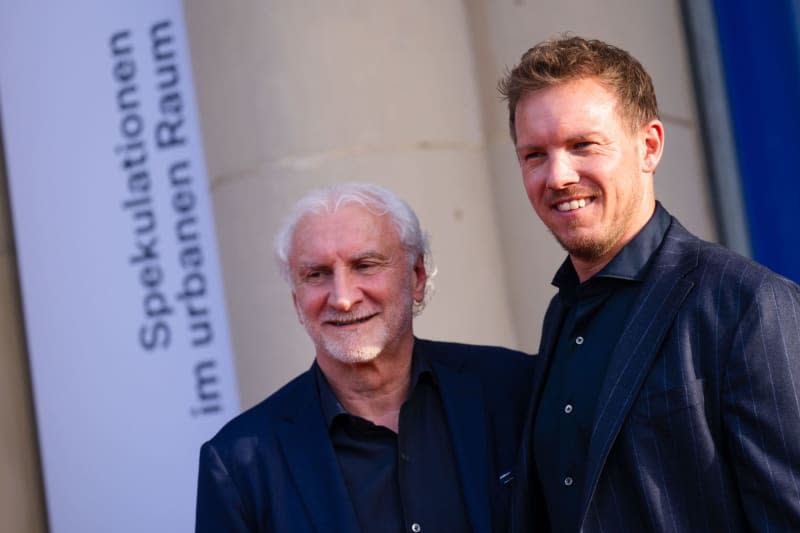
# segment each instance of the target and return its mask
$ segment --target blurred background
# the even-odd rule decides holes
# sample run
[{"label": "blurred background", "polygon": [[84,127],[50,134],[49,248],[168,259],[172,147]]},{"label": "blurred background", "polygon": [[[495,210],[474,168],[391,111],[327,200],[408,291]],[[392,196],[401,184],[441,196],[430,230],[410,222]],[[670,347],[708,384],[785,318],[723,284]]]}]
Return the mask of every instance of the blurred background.
[{"label": "blurred background", "polygon": [[[184,8],[238,384],[242,408],[252,406],[312,363],[313,347],[296,319],[289,293],[272,260],[272,237],[291,204],[312,188],[345,181],[375,182],[396,191],[413,206],[431,237],[437,272],[435,296],[415,325],[417,335],[430,338],[505,345],[536,353],[544,310],[554,290],[549,281],[565,255],[528,206],[508,133],[506,108],[497,95],[496,82],[532,44],[566,31],[619,45],[641,61],[654,80],[666,133],[666,152],[656,175],[657,198],[692,232],[754,258],[795,281],[800,280],[800,254],[795,232],[800,216],[793,203],[800,195],[793,140],[800,90],[798,1],[782,0],[766,3],[701,0],[564,0],[242,1],[184,0]],[[0,508],[2,531],[45,532],[47,527],[5,163],[0,159]]]}]

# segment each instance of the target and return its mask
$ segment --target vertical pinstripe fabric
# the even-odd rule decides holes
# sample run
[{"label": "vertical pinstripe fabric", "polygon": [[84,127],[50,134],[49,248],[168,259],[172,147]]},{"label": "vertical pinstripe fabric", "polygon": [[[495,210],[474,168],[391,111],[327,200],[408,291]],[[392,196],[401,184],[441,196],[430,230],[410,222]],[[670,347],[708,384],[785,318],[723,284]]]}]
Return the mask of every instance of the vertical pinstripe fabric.
[{"label": "vertical pinstripe fabric", "polygon": [[[600,396],[590,446],[583,509],[583,532],[651,531],[655,532],[800,531],[800,288],[795,284],[719,246],[695,239],[674,218],[612,357]],[[520,462],[521,479],[514,497],[513,523],[516,532],[547,530],[544,508],[536,483],[529,433]],[[538,369],[545,369],[560,311],[554,303],[545,319]],[[534,400],[538,397],[543,378],[538,376]]]}]

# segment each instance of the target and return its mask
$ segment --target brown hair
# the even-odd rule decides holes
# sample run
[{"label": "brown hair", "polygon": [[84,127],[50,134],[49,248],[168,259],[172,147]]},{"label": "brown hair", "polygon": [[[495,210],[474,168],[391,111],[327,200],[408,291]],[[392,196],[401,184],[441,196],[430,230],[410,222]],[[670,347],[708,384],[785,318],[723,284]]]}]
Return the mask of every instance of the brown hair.
[{"label": "brown hair", "polygon": [[657,103],[652,80],[641,64],[626,51],[598,40],[588,40],[580,37],[564,35],[559,37],[539,43],[524,53],[518,65],[508,72],[498,85],[499,92],[508,103],[509,123],[511,138],[516,144],[515,111],[519,100],[527,94],[545,88],[584,78],[596,78],[616,95],[619,115],[633,131],[653,119],[659,118]]}]

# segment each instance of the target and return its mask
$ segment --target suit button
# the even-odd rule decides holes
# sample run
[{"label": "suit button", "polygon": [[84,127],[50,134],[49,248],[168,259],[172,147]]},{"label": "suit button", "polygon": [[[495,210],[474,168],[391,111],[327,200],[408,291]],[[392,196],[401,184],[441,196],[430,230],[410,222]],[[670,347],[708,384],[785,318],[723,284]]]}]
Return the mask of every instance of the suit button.
[{"label": "suit button", "polygon": [[564,412],[567,414],[571,414],[573,411],[573,406],[570,404],[566,404],[564,408]]},{"label": "suit button", "polygon": [[413,523],[411,526],[411,531],[415,533],[420,533],[422,530],[421,525],[417,523]]},{"label": "suit button", "polygon": [[585,339],[581,336],[577,336],[575,340],[575,343],[579,345],[583,344],[584,340]]},{"label": "suit button", "polygon": [[572,478],[568,476],[564,480],[564,485],[568,487],[573,485],[574,481],[573,478]]}]

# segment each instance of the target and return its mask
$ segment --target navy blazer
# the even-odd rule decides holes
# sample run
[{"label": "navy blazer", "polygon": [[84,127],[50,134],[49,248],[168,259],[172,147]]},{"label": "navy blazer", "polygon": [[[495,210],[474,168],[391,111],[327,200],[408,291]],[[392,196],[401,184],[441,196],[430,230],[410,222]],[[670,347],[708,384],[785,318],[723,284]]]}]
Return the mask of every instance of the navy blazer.
[{"label": "navy blazer", "polygon": [[[286,532],[356,532],[360,529],[344,483],[322,414],[315,377],[312,371],[307,371],[259,404],[235,418],[201,448],[197,502],[196,531],[205,533]],[[426,353],[437,378],[450,430],[462,488],[471,524],[475,533],[507,531],[510,503],[510,475],[517,456],[529,397],[534,358],[508,349],[438,342],[415,339],[414,350]]]},{"label": "navy blazer", "polygon": [[[691,532],[800,531],[800,290],[796,284],[720,246],[699,240],[688,232],[673,218],[615,348],[599,395],[589,451],[579,522],[584,532],[606,531]],[[559,326],[565,310],[554,300],[546,312],[529,421],[521,449],[521,478],[514,490],[513,531],[547,530],[546,509],[537,482],[531,435],[534,408],[542,388],[547,359],[553,354]]]}]

